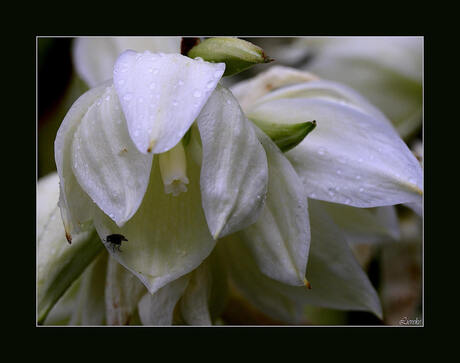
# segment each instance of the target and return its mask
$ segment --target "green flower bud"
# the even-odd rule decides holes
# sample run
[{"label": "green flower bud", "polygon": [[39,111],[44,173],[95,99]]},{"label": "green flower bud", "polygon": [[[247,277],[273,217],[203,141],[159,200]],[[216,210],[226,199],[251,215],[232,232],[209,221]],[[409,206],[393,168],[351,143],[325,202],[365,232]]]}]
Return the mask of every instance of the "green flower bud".
[{"label": "green flower bud", "polygon": [[316,126],[316,120],[300,123],[290,124],[269,122],[264,120],[249,119],[274,141],[281,151],[286,152],[290,150],[299,144]]},{"label": "green flower bud", "polygon": [[267,63],[273,60],[267,57],[261,48],[247,41],[236,38],[208,38],[191,49],[187,55],[192,58],[200,57],[209,62],[224,62],[226,65],[224,76],[229,76],[245,70],[256,64],[263,63]]}]

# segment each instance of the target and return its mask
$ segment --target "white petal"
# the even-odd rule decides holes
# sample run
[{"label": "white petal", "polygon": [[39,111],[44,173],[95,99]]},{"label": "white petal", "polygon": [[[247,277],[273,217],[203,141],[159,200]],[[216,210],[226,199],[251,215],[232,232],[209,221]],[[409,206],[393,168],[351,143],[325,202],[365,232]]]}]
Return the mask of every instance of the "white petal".
[{"label": "white petal", "polygon": [[292,68],[281,66],[271,66],[268,70],[257,75],[256,77],[246,80],[240,82],[231,87],[232,92],[238,100],[238,101],[245,112],[261,97],[273,90],[280,87],[296,83],[313,81],[318,79],[318,77],[310,73]]},{"label": "white petal", "polygon": [[148,50],[152,52],[177,53],[180,51],[181,37],[81,37],[74,40],[72,56],[74,65],[78,74],[90,87],[94,87],[102,82],[112,78],[113,67],[118,56],[124,51],[129,49],[140,51]]},{"label": "white petal", "polygon": [[347,235],[347,240],[351,243],[370,243],[384,241],[394,241],[400,238],[399,224],[395,206],[389,206],[373,208],[357,208],[335,203],[319,202],[322,206],[329,216],[342,230]]},{"label": "white petal", "polygon": [[303,185],[301,180],[290,163],[276,145],[261,131],[257,130],[258,136],[266,152],[269,166],[269,177],[267,198],[262,213],[257,222],[239,233],[240,238],[249,246],[261,271],[271,278],[287,284],[301,286],[305,284],[305,274],[310,244],[310,228],[308,214],[308,207]]},{"label": "white petal", "polygon": [[360,94],[351,88],[340,83],[324,80],[314,80],[309,82],[304,82],[286,86],[272,91],[260,98],[254,103],[253,107],[259,104],[277,99],[288,98],[317,98],[335,101],[342,104],[345,104],[350,107],[357,107],[362,111],[370,115],[383,120],[391,125],[391,123],[380,110],[374,106]]},{"label": "white petal", "polygon": [[189,282],[189,275],[185,275],[178,279],[171,282],[157,291],[157,292],[152,295],[148,293],[141,299],[138,305],[140,319],[143,325],[171,325],[173,321],[173,317],[174,309],[178,301],[184,292]]},{"label": "white petal", "polygon": [[225,63],[215,64],[188,58],[179,54],[154,54],[149,52],[139,53],[132,51],[124,51],[117,60],[114,69],[114,83],[124,112],[127,120],[130,135],[139,150],[144,153],[162,153],[174,147],[184,135],[199,113],[219,81],[225,69]]},{"label": "white petal", "polygon": [[142,200],[148,185],[152,162],[152,155],[145,155],[139,152],[131,140],[113,85],[107,88],[101,96],[89,109],[83,118],[74,137],[72,149],[72,169],[79,183],[96,204],[120,226],[132,217],[137,210]]},{"label": "white petal", "polygon": [[199,178],[199,169],[187,152],[187,173],[190,180],[188,191],[175,197],[165,193],[157,159],[153,161],[156,165],[152,171],[147,191],[140,207],[134,216],[120,228],[113,221],[100,211],[95,215],[94,223],[101,239],[106,240],[106,236],[112,234],[122,234],[129,241],[124,241],[120,247],[121,252],[106,242],[107,251],[120,263],[134,274],[145,284],[149,291],[153,293],[163,286],[196,268],[210,253],[215,246],[215,242],[209,232],[201,205]]},{"label": "white petal", "polygon": [[190,325],[211,325],[214,320],[219,317],[225,305],[227,297],[227,277],[226,270],[223,265],[217,254],[212,253],[201,265],[190,274],[190,281],[180,301],[181,314],[184,320]]},{"label": "white petal", "polygon": [[140,282],[138,278],[120,264],[112,257],[110,256],[108,261],[106,282],[105,287],[106,321],[107,325],[127,325],[131,319],[137,307],[137,305],[140,299],[147,291],[144,285]]},{"label": "white petal", "polygon": [[90,107],[105,91],[109,84],[104,84],[99,87],[90,90],[77,99],[66,115],[57,133],[54,146],[56,165],[60,180],[60,190],[59,205],[66,233],[68,239],[71,240],[71,233],[80,231],[82,225],[92,219],[93,203],[80,186],[72,171],[72,144],[75,133],[82,119]]},{"label": "white petal", "polygon": [[406,137],[419,127],[421,123],[423,96],[422,80],[423,66],[423,37],[359,37],[355,38],[341,39],[324,47],[305,68],[321,77],[344,83],[360,92],[371,102],[384,112],[394,124],[402,137]]},{"label": "white petal", "polygon": [[303,99],[295,98],[269,101],[252,109],[249,116],[258,119],[275,119],[279,122],[293,123],[312,119],[317,121],[317,128],[296,147],[286,154],[303,180],[308,196],[313,199],[317,199],[360,207],[374,207],[409,202],[421,203],[422,171],[418,162],[404,143],[390,125],[355,108],[333,101],[321,99]]},{"label": "white petal", "polygon": [[57,203],[59,192],[59,177],[54,173],[38,181],[37,186],[37,289],[38,321],[43,322],[49,311],[71,285],[102,250],[102,246],[94,229],[75,234],[71,245],[67,244],[59,209]]},{"label": "white petal", "polygon": [[307,318],[305,314],[305,306],[312,305],[344,310],[359,310],[370,311],[381,317],[382,311],[378,296],[366,275],[357,262],[342,235],[325,213],[313,201],[310,205],[310,220],[312,228],[312,234],[307,274],[313,288],[291,286],[279,282],[268,277],[260,271],[247,246],[234,235],[228,237],[218,245],[217,250],[227,263],[232,280],[240,292],[261,311],[275,319],[291,323],[304,323]]},{"label": "white petal", "polygon": [[218,86],[203,109],[197,120],[203,147],[203,156],[201,174],[201,190],[203,201],[203,206],[209,227],[214,238],[222,237],[254,223],[258,217],[262,208],[267,188],[268,175],[266,155],[263,148],[259,142],[250,122],[246,119],[233,95],[225,88]]}]

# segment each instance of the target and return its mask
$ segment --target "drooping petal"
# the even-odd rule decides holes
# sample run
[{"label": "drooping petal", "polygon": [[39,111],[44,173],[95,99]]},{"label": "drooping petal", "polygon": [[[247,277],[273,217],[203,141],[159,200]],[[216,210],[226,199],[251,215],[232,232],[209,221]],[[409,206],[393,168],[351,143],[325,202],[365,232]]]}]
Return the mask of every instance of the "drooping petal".
[{"label": "drooping petal", "polygon": [[106,283],[105,287],[106,321],[107,325],[127,325],[133,316],[138,303],[141,298],[147,291],[144,285],[140,282],[138,278],[120,264],[112,257],[110,255],[108,262]]},{"label": "drooping petal", "polygon": [[179,54],[154,54],[149,52],[139,53],[132,51],[124,51],[117,60],[114,69],[114,82],[128,125],[130,135],[139,150],[143,153],[162,153],[174,147],[184,135],[199,113],[219,81],[225,69],[225,63],[211,63],[198,60],[193,60]]},{"label": "drooping petal", "polygon": [[310,205],[310,218],[312,229],[312,235],[307,273],[312,288],[290,286],[279,282],[268,277],[259,270],[252,254],[246,245],[234,235],[227,237],[217,248],[220,255],[224,257],[232,279],[239,291],[253,304],[263,312],[275,319],[291,323],[303,323],[307,318],[304,314],[306,305],[313,305],[345,310],[370,311],[381,317],[382,313],[381,306],[377,294],[366,275],[357,262],[343,237],[332,222],[322,210],[313,201]]},{"label": "drooping petal", "polygon": [[347,235],[347,240],[351,243],[370,243],[388,240],[398,240],[400,236],[399,224],[397,214],[394,206],[379,207],[370,209],[366,208],[357,208],[335,203],[321,202],[318,201],[329,216],[342,230]]},{"label": "drooping petal", "polygon": [[181,314],[184,320],[190,325],[212,325],[212,322],[219,316],[223,309],[227,298],[227,275],[224,267],[217,254],[212,253],[201,265],[190,274],[190,281],[180,301]]},{"label": "drooping petal", "polygon": [[197,119],[198,126],[203,146],[203,157],[201,171],[201,192],[203,200],[203,207],[211,234],[217,239],[241,229],[255,222],[262,208],[266,192],[268,179],[267,162],[264,150],[259,142],[250,122],[246,119],[237,102],[229,90],[219,86],[211,96]]},{"label": "drooping petal", "polygon": [[78,74],[90,87],[94,87],[103,82],[112,78],[113,71],[113,67],[118,56],[124,51],[130,49],[137,51],[141,51],[148,50],[152,52],[177,53],[180,51],[181,37],[82,37],[74,39],[72,56],[74,65]]},{"label": "drooping petal", "polygon": [[255,128],[266,153],[269,167],[269,177],[267,198],[261,214],[256,223],[239,232],[239,236],[251,250],[257,264],[261,271],[271,278],[290,285],[302,286],[306,283],[305,275],[310,244],[310,230],[307,200],[302,182],[290,163],[276,145],[262,132]]},{"label": "drooping petal", "polygon": [[171,325],[173,321],[173,314],[177,303],[184,292],[189,282],[190,277],[189,275],[185,275],[171,282],[154,293],[153,295],[149,293],[145,294],[139,302],[138,306],[140,319],[143,325]]},{"label": "drooping petal", "polygon": [[113,221],[100,211],[95,215],[94,224],[101,239],[106,240],[108,235],[115,234],[122,234],[128,241],[123,241],[119,252],[117,247],[106,242],[107,250],[115,259],[139,278],[152,294],[161,287],[196,268],[210,253],[214,247],[215,242],[209,232],[201,205],[199,177],[199,168],[193,161],[187,151],[187,174],[190,180],[187,192],[174,196],[165,193],[157,159],[153,160],[155,165],[151,173],[149,185],[141,205],[135,215],[120,228]]},{"label": "drooping petal", "polygon": [[83,225],[87,222],[92,219],[93,208],[94,204],[79,184],[72,170],[72,144],[75,133],[82,119],[90,107],[105,91],[109,83],[106,83],[98,87],[90,90],[77,99],[68,112],[61,124],[56,136],[54,147],[56,165],[60,180],[60,191],[59,204],[67,238],[70,242],[72,238],[71,233],[81,231]]},{"label": "drooping petal", "polygon": [[286,154],[303,180],[308,197],[317,199],[359,207],[374,207],[408,202],[420,204],[422,191],[422,172],[418,162],[404,143],[389,124],[357,109],[337,102],[323,99],[304,99],[294,98],[273,100],[259,105],[250,111],[249,117],[282,120],[287,123],[295,123],[309,118],[317,120],[317,127],[303,142]]},{"label": "drooping petal", "polygon": [[313,74],[288,67],[280,66],[271,66],[268,70],[257,75],[256,77],[246,80],[240,82],[231,87],[232,92],[238,100],[243,110],[247,112],[252,105],[258,99],[274,89],[284,86],[297,83],[313,81],[319,78]]},{"label": "drooping petal", "polygon": [[104,92],[89,108],[82,120],[74,136],[72,148],[72,169],[79,183],[96,204],[120,226],[132,217],[137,210],[142,200],[148,185],[152,162],[152,155],[145,155],[139,152],[130,138],[124,117],[114,88],[110,85]]},{"label": "drooping petal", "polygon": [[71,246],[66,242],[64,230],[57,204],[59,193],[59,179],[56,173],[39,180],[37,187],[37,305],[38,309],[37,314],[38,323],[42,323],[51,309],[69,287],[81,274],[103,249],[94,229],[75,234]]}]

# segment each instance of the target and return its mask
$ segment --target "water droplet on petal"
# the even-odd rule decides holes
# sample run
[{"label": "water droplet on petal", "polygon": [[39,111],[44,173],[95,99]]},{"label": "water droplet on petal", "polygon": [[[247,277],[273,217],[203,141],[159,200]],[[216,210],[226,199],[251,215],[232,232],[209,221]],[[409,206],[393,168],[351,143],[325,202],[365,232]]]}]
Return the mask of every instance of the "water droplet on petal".
[{"label": "water droplet on petal", "polygon": [[201,97],[201,91],[197,90],[196,89],[193,93],[193,96],[197,98]]}]

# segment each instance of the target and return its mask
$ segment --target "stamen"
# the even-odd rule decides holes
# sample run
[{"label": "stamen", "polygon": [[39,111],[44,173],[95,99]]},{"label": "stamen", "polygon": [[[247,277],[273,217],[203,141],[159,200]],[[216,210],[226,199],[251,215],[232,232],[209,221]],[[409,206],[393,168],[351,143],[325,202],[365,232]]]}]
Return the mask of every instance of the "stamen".
[{"label": "stamen", "polygon": [[187,185],[189,181],[186,174],[186,160],[185,151],[181,141],[175,147],[165,153],[159,154],[159,166],[166,194],[172,194],[173,196],[177,196],[181,193],[187,191]]}]

